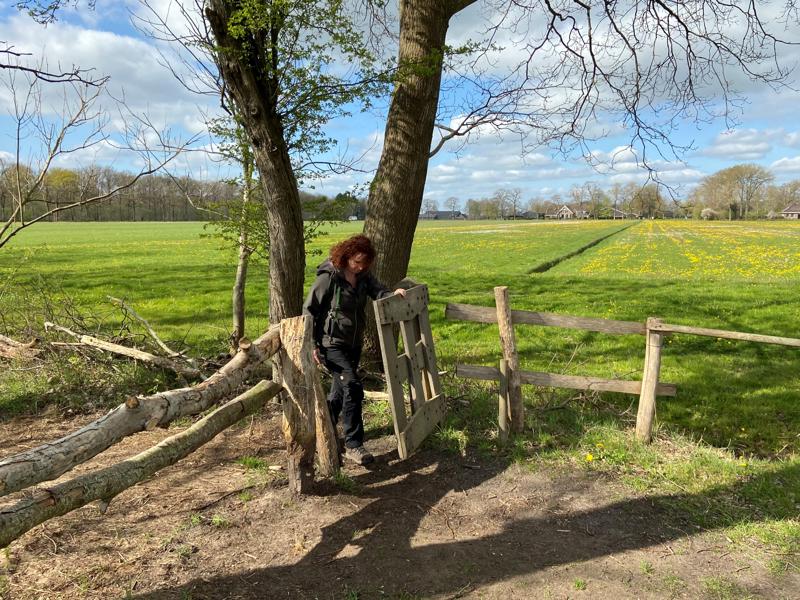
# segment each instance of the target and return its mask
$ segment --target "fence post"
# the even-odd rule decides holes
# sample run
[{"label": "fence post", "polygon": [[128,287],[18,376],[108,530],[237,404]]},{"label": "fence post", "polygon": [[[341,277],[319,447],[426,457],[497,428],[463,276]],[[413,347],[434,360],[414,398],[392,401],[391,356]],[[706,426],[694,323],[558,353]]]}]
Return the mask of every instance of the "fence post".
[{"label": "fence post", "polygon": [[498,401],[498,437],[501,444],[507,443],[509,433],[508,414],[508,371],[506,359],[501,359],[499,367],[500,377],[500,381]]},{"label": "fence post", "polygon": [[508,401],[510,413],[510,431],[517,433],[522,432],[524,425],[524,412],[519,371],[519,362],[509,300],[508,286],[499,286],[494,288],[500,339],[504,359],[509,372],[507,377],[508,391]]},{"label": "fence post", "polygon": [[287,446],[288,463],[287,470],[290,490],[294,493],[309,493],[314,481],[314,458],[317,445],[317,426],[321,424],[320,433],[326,438],[319,446],[325,453],[320,455],[323,472],[330,476],[338,466],[338,455],[335,450],[335,440],[332,423],[327,413],[316,416],[317,405],[324,402],[321,382],[312,358],[311,319],[302,316],[282,320],[280,324],[281,349],[275,356],[285,394],[282,402],[283,412],[282,428]]},{"label": "fence post", "polygon": [[651,330],[655,325],[662,324],[660,320],[652,317],[647,319],[646,344],[645,361],[636,424],[636,438],[648,444],[652,438],[652,429],[656,411],[656,393],[659,377],[661,357],[661,350],[663,342],[663,334]]}]

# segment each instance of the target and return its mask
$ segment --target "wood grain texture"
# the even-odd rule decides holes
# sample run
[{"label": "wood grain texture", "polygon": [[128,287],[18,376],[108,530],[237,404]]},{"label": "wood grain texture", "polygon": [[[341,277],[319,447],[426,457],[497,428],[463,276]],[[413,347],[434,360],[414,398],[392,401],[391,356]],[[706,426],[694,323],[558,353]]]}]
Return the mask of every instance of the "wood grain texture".
[{"label": "wood grain texture", "polygon": [[[523,324],[569,328],[603,333],[624,335],[629,334],[643,335],[647,332],[644,323],[611,320],[597,318],[569,316],[551,313],[516,310],[511,310],[511,318],[515,325]],[[454,303],[447,303],[445,313],[446,319],[485,323],[497,323],[497,318],[496,310],[490,307],[486,307]]]},{"label": "wood grain texture", "polygon": [[510,415],[510,431],[514,433],[522,432],[524,425],[524,409],[519,371],[519,363],[514,326],[510,305],[508,288],[504,286],[494,287],[496,306],[496,313],[501,347],[507,370],[507,387],[508,407]]}]

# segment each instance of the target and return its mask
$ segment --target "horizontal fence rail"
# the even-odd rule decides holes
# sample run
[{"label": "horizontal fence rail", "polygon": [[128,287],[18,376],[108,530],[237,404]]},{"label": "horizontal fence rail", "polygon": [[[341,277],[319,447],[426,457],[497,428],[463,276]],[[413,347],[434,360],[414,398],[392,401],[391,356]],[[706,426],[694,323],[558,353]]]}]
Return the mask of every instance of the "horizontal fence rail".
[{"label": "horizontal fence rail", "polygon": [[688,326],[670,324],[658,323],[651,330],[666,334],[673,333],[687,334],[726,339],[764,343],[794,347],[800,347],[800,339],[768,335],[721,330]]},{"label": "horizontal fence rail", "polygon": [[[641,391],[641,382],[599,378],[595,377],[577,376],[520,370],[519,375],[522,383],[546,387],[553,387],[586,390],[614,392],[639,395]],[[493,381],[500,381],[501,373],[499,369],[494,367],[456,364],[456,376],[473,379]],[[656,389],[657,395],[674,397],[677,393],[677,385],[659,382]]]},{"label": "horizontal fence rail", "polygon": [[[660,319],[649,317],[645,323],[563,315],[558,314],[510,309],[508,305],[508,289],[504,286],[495,288],[496,308],[454,303],[446,304],[445,315],[446,319],[490,324],[498,323],[503,354],[499,369],[494,367],[457,364],[456,376],[481,380],[500,381],[500,391],[498,421],[501,441],[507,437],[510,417],[522,415],[522,407],[511,401],[519,392],[520,384],[531,384],[536,386],[635,394],[639,395],[636,429],[636,437],[645,442],[651,441],[657,396],[677,396],[677,385],[659,382],[661,356],[664,338],[671,334],[687,334],[733,340],[772,344],[800,348],[800,339],[786,337],[662,323]],[[633,334],[645,336],[646,340],[642,381],[630,381],[519,370],[513,325],[525,324],[575,329],[617,335]]]},{"label": "horizontal fence rail", "polygon": [[[644,323],[603,319],[599,318],[577,317],[551,313],[515,310],[511,310],[513,324],[525,324],[577,329],[612,334],[629,334],[646,335],[646,328]],[[497,314],[495,308],[453,303],[447,303],[445,314],[446,319],[483,323],[498,323]]]}]

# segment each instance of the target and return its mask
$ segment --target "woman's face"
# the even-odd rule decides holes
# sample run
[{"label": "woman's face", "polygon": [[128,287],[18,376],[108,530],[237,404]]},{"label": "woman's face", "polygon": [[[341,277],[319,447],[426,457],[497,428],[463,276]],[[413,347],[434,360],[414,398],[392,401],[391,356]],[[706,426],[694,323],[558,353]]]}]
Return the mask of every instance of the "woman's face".
[{"label": "woman's face", "polygon": [[357,253],[347,259],[347,269],[355,274],[359,274],[369,269],[371,265],[371,262],[365,253]]}]

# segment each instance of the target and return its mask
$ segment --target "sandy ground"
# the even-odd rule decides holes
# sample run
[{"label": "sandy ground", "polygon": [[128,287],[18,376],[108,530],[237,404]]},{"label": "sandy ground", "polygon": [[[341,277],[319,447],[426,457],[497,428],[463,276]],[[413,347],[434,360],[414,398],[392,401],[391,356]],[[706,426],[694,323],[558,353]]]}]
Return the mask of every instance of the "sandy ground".
[{"label": "sandy ground", "polygon": [[[770,574],[758,550],[733,546],[720,532],[698,532],[654,508],[652,501],[592,472],[534,472],[524,466],[422,450],[405,462],[398,461],[391,437],[367,442],[379,460],[369,468],[348,466],[345,484],[320,483],[315,494],[299,498],[289,495],[283,470],[248,470],[234,461],[241,456],[256,456],[275,468],[283,463],[279,410],[274,404],[263,414],[226,431],[200,451],[114,499],[104,516],[93,504],[34,528],[0,554],[0,596],[3,600],[92,598],[185,599],[318,598],[322,599],[413,598],[571,598],[602,599],[643,598],[800,598],[800,576]],[[0,423],[0,457],[69,432],[97,415],[69,419],[53,413],[37,419],[21,419]],[[174,430],[139,433],[74,471],[78,473],[127,457],[178,431]],[[0,506],[18,501],[20,494],[0,499]]]}]

